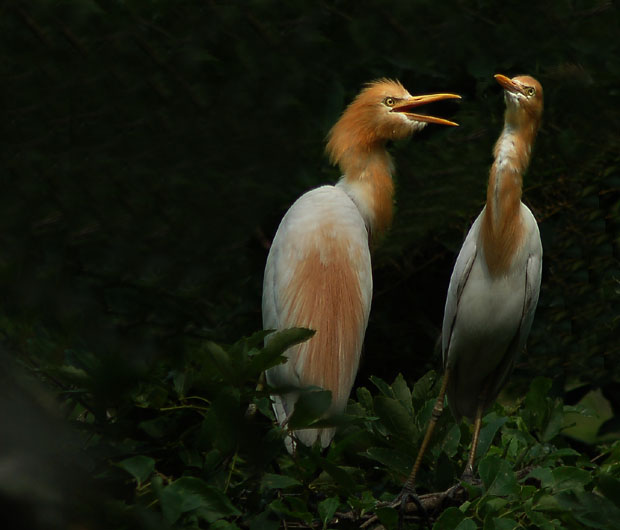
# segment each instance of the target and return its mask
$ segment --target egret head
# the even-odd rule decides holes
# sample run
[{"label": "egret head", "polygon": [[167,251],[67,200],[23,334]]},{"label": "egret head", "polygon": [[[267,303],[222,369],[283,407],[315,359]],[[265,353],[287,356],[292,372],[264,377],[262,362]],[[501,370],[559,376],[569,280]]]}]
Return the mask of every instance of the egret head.
[{"label": "egret head", "polygon": [[543,90],[541,85],[537,80],[530,76],[526,75],[517,76],[510,79],[502,74],[496,74],[494,77],[500,85],[504,88],[505,100],[507,109],[506,114],[507,121],[521,124],[527,122],[534,124],[537,130],[543,111]]},{"label": "egret head", "polygon": [[338,163],[346,153],[353,149],[369,151],[389,140],[402,139],[424,128],[428,122],[453,126],[458,125],[451,121],[431,116],[415,113],[414,109],[424,104],[446,99],[460,99],[460,96],[453,94],[438,94],[411,96],[398,80],[381,79],[369,83],[348,107],[329,133],[327,150],[333,163]]}]

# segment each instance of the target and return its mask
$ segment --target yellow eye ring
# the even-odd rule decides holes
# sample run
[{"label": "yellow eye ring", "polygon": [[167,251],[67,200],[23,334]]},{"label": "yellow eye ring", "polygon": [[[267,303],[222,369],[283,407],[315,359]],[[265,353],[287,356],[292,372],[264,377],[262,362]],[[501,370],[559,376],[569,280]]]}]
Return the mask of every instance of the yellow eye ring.
[{"label": "yellow eye ring", "polygon": [[535,95],[536,91],[533,87],[528,87],[526,90],[526,91],[527,96],[531,96],[530,97]]},{"label": "yellow eye ring", "polygon": [[395,101],[394,98],[390,97],[386,97],[384,100],[384,104],[387,106],[392,107],[395,105]]}]

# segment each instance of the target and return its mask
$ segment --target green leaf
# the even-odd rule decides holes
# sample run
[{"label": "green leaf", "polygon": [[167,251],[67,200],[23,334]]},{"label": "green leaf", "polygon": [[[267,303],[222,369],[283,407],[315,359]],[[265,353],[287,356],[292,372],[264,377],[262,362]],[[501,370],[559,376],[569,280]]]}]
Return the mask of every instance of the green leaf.
[{"label": "green leaf", "polygon": [[563,448],[553,451],[548,454],[546,458],[550,461],[560,459],[565,457],[580,456],[579,452],[571,448]]},{"label": "green leaf", "polygon": [[616,506],[620,508],[620,480],[607,473],[600,473],[597,487],[600,492],[606,497],[613,502]]},{"label": "green leaf", "polygon": [[223,520],[219,520],[215,522],[210,524],[209,528],[211,529],[209,530],[240,530],[240,528],[235,524],[234,523]]},{"label": "green leaf", "polygon": [[309,339],[315,334],[314,330],[302,328],[291,328],[272,333],[265,338],[266,343],[263,349],[259,353],[252,357],[248,375],[250,378],[253,374],[257,374],[271,367],[282,363],[284,359],[283,355],[287,349],[297,344],[304,342]]},{"label": "green leaf", "polygon": [[261,348],[264,344],[265,338],[271,334],[273,334],[273,330],[261,330],[256,332],[255,332],[248,337],[244,337],[231,346],[230,350],[237,350],[249,352],[257,348]]},{"label": "green leaf", "polygon": [[328,523],[333,517],[339,505],[339,499],[336,497],[331,497],[321,501],[318,505],[318,510],[319,516],[323,524],[323,529],[326,529]]},{"label": "green leaf", "polygon": [[383,464],[390,469],[393,470],[402,475],[406,475],[410,472],[414,462],[414,460],[411,456],[398,451],[397,450],[380,447],[371,447],[366,451],[366,455],[370,458]]},{"label": "green leaf", "polygon": [[[303,507],[301,499],[299,498],[296,506],[289,506],[281,499],[277,499],[270,503],[269,507],[276,513],[302,520],[307,523],[310,523],[313,519],[312,514]],[[290,497],[286,499],[290,503],[294,503],[295,499]]]},{"label": "green leaf", "polygon": [[613,503],[606,498],[588,491],[578,491],[575,495],[580,507],[579,509],[569,508],[575,515],[576,519],[584,525],[591,528],[596,528],[604,530],[608,529],[611,521],[615,526],[620,517],[620,509]]},{"label": "green leaf", "polygon": [[413,413],[412,399],[412,395],[410,390],[402,374],[399,373],[396,378],[392,384],[392,388],[394,395],[407,411],[411,414]]},{"label": "green leaf", "polygon": [[448,457],[453,458],[457,452],[459,444],[461,437],[461,431],[459,425],[455,424],[448,430],[441,444],[441,447]]},{"label": "green leaf", "polygon": [[332,462],[326,458],[311,453],[312,458],[326,473],[330,475],[335,482],[337,484],[348,493],[354,491],[356,487],[356,483],[351,476],[346,470]]},{"label": "green leaf", "polygon": [[468,518],[463,520],[453,529],[456,530],[477,530],[478,527],[474,520],[470,518]]},{"label": "green leaf", "polygon": [[491,517],[499,512],[507,505],[509,501],[502,497],[488,497],[484,502],[480,504],[480,510],[485,516],[485,527],[490,520],[491,522]]},{"label": "green leaf", "polygon": [[414,428],[413,420],[401,403],[395,399],[380,395],[375,397],[374,402],[374,408],[375,412],[390,433],[406,438],[410,440],[413,438]]},{"label": "green leaf", "polygon": [[437,381],[437,375],[435,371],[429,371],[413,385],[412,398],[416,407],[418,407],[429,399],[436,396],[432,395],[431,391],[434,385]]},{"label": "green leaf", "polygon": [[89,385],[90,377],[86,371],[80,368],[70,365],[62,365],[59,367],[53,367],[47,370],[50,375],[54,375],[66,382],[78,386],[84,386]]},{"label": "green leaf", "polygon": [[364,408],[368,413],[374,413],[372,396],[370,392],[367,388],[363,387],[359,387],[356,392],[357,398],[359,402]]},{"label": "green leaf", "polygon": [[289,418],[287,426],[291,429],[298,429],[310,426],[327,412],[331,404],[331,391],[323,390],[308,390],[300,393],[299,397],[295,405],[293,413]]},{"label": "green leaf", "polygon": [[433,526],[433,530],[454,530],[465,518],[465,514],[455,507],[450,507],[443,511]]},{"label": "green leaf", "polygon": [[536,377],[531,384],[525,399],[525,404],[526,410],[523,416],[531,430],[542,430],[547,410],[547,397],[552,384],[550,379],[542,377]]},{"label": "green leaf", "polygon": [[478,467],[480,476],[489,494],[494,495],[507,495],[516,491],[518,487],[515,475],[508,463],[495,455],[489,455],[481,460]]},{"label": "green leaf", "polygon": [[494,530],[513,530],[519,526],[519,523],[513,519],[501,517],[503,518],[493,517]]},{"label": "green leaf", "polygon": [[261,489],[269,490],[274,489],[286,489],[294,486],[298,486],[302,484],[301,482],[294,478],[286,475],[280,475],[268,473],[265,473],[261,480]]},{"label": "green leaf", "polygon": [[142,455],[138,455],[126,459],[118,463],[117,466],[123,469],[132,475],[137,481],[139,486],[149,478],[155,469],[155,459]]},{"label": "green leaf", "polygon": [[270,509],[268,509],[252,519],[250,526],[250,530],[278,530],[280,527],[280,520],[274,518]]},{"label": "green leaf", "polygon": [[230,453],[234,451],[242,432],[244,424],[244,419],[240,404],[240,396],[238,391],[234,386],[230,385],[224,387],[213,401],[204,419],[200,428],[200,435],[205,445],[210,444],[223,453]]},{"label": "green leaf", "polygon": [[389,529],[396,529],[398,526],[398,521],[399,517],[398,512],[395,508],[384,506],[376,509],[376,514],[382,524]]},{"label": "green leaf", "polygon": [[580,489],[591,481],[591,476],[589,472],[585,470],[570,466],[564,466],[552,470],[553,478],[554,481],[552,485],[553,490],[557,492],[560,491],[572,489]]},{"label": "green leaf", "polygon": [[486,455],[497,432],[506,422],[508,418],[503,416],[499,416],[494,412],[492,412],[483,419],[484,424],[480,431],[479,441],[476,454],[482,457]]},{"label": "green leaf", "polygon": [[188,378],[186,373],[178,371],[173,374],[173,385],[176,393],[179,398],[183,398],[188,387],[187,382]]},{"label": "green leaf", "polygon": [[237,380],[237,371],[231,361],[229,354],[219,345],[211,341],[206,341],[205,346],[208,353],[209,357],[222,379],[230,383],[235,383]]},{"label": "green leaf", "polygon": [[209,485],[199,478],[191,477],[182,477],[163,489],[160,499],[164,515],[170,523],[174,523],[183,513],[196,511],[200,518],[210,523],[225,517],[242,515],[240,511],[235,508],[226,495],[219,489]]},{"label": "green leaf", "polygon": [[553,474],[551,469],[547,467],[543,468],[539,467],[532,470],[527,476],[537,479],[541,481],[541,487],[544,488],[551,487],[554,482]]},{"label": "green leaf", "polygon": [[558,399],[550,412],[550,416],[545,426],[541,435],[541,441],[548,442],[557,436],[564,426],[564,415],[563,404]]},{"label": "green leaf", "polygon": [[383,395],[389,398],[394,398],[395,396],[393,391],[391,387],[382,379],[376,376],[371,376],[370,379],[373,384],[378,388]]},{"label": "green leaf", "polygon": [[174,524],[180,517],[184,510],[184,499],[180,492],[168,486],[161,491],[159,499],[164,517],[170,524]]}]

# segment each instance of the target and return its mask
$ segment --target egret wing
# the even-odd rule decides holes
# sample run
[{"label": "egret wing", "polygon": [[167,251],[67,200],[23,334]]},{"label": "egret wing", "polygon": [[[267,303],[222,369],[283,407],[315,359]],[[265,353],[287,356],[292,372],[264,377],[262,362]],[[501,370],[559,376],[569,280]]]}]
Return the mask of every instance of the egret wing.
[{"label": "egret wing", "polygon": [[449,284],[444,313],[442,332],[442,350],[444,367],[447,366],[449,355],[452,333],[458,316],[459,302],[473,265],[478,251],[478,239],[480,222],[483,214],[481,213],[475,221],[467,235],[456,261]]},{"label": "egret wing", "polygon": [[[343,191],[325,185],[302,196],[286,214],[277,232],[268,258],[265,272],[263,296],[263,319],[265,328],[283,329],[291,327],[306,327],[317,331],[313,338],[286,351],[288,362],[266,371],[267,381],[272,387],[298,387],[319,386],[332,392],[332,412],[342,412],[355,379],[370,308],[372,292],[372,280],[367,230],[357,208]],[[284,422],[292,412],[299,393],[293,391],[275,397],[274,409],[279,422]],[[304,443],[311,444],[319,435],[323,445],[327,445],[333,435],[332,428],[323,431],[307,430],[295,433]]]}]

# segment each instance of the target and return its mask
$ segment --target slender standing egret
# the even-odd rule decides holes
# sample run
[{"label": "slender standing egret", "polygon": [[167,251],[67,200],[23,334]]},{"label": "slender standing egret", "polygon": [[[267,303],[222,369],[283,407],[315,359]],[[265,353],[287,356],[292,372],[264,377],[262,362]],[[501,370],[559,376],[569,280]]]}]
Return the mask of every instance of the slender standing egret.
[{"label": "slender standing egret", "polygon": [[[285,354],[289,361],[266,371],[266,381],[272,387],[303,387],[317,386],[332,392],[331,414],[343,411],[355,379],[371,304],[372,280],[369,241],[379,238],[391,225],[393,200],[392,161],[385,147],[386,141],[404,138],[421,129],[428,123],[458,125],[450,121],[412,112],[417,106],[440,100],[461,98],[452,94],[411,96],[398,81],[383,79],[368,84],[348,107],[328,135],[327,151],[333,164],[338,164],[343,174],[336,186],[323,186],[305,193],[291,207],[282,220],[272,243],[266,265],[263,290],[263,324],[265,329],[304,327],[316,330],[315,336],[304,343],[290,348]],[[280,424],[286,423],[299,396],[298,391],[273,396],[275,414]],[[335,428],[296,430],[295,437],[304,444],[311,445],[318,439],[324,448],[329,444],[335,433]],[[287,437],[287,450],[293,452],[294,442]]]},{"label": "slender standing egret", "polygon": [[530,76],[518,76],[511,79],[497,73],[495,78],[504,89],[506,107],[504,127],[494,149],[495,160],[490,171],[485,207],[473,224],[460,251],[450,280],[444,314],[442,337],[443,360],[445,369],[443,383],[426,433],[412,471],[402,493],[414,493],[415,478],[436,422],[442,412],[446,390],[451,410],[458,422],[464,416],[474,421],[472,444],[463,478],[471,479],[483,412],[493,403],[511,372],[518,356],[524,348],[533,320],[539,294],[542,260],[542,246],[537,223],[532,213],[521,201],[523,175],[530,161],[531,151],[540,123],[543,107],[543,91],[539,82]]}]

